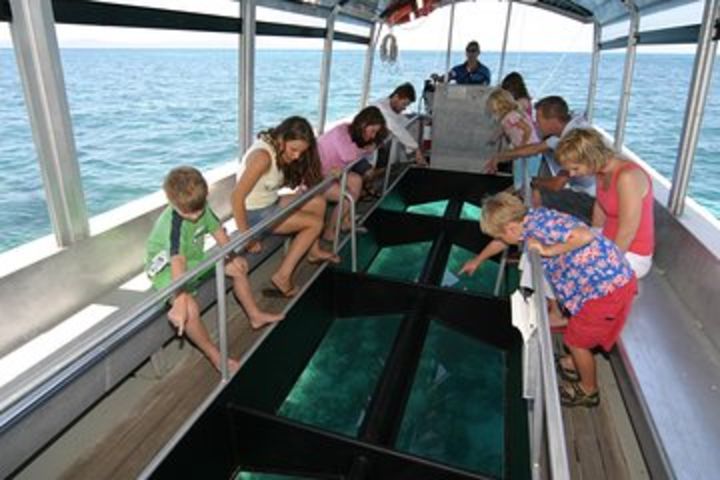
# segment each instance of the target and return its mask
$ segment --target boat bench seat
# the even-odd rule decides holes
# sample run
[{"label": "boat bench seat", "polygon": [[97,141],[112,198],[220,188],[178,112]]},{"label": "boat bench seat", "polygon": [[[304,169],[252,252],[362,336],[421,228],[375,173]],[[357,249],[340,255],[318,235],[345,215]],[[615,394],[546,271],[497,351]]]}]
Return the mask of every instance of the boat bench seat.
[{"label": "boat bench seat", "polygon": [[648,458],[647,450],[643,447],[649,467],[653,470],[652,462],[662,462],[669,475],[676,478],[716,478],[720,469],[720,456],[717,451],[720,444],[720,353],[709,335],[704,334],[702,324],[693,315],[659,269],[653,268],[652,272],[640,282],[640,290],[618,345],[619,357],[628,376],[630,387],[638,400],[640,411],[648,422],[650,439],[657,447],[660,459]]}]

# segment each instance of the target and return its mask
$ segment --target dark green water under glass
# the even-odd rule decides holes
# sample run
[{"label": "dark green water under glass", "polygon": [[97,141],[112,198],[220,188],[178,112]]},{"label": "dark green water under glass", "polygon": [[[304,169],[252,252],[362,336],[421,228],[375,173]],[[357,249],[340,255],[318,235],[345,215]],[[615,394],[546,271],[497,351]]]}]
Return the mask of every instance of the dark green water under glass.
[{"label": "dark green water under glass", "polygon": [[334,321],[307,366],[298,379],[278,411],[279,415],[348,436],[356,436],[396,335],[402,315],[384,315],[383,316],[340,318]]},{"label": "dark green water under glass", "polygon": [[444,463],[482,473],[502,477],[504,468],[505,431],[504,427],[505,391],[505,352],[475,340],[433,321],[430,327],[396,443],[397,449]]},{"label": "dark green water under glass", "polygon": [[235,480],[313,480],[306,477],[289,476],[285,475],[263,473],[247,472],[240,472],[235,478]]},{"label": "dark green water under glass", "polygon": [[367,273],[400,280],[416,282],[419,278],[431,247],[432,242],[419,242],[390,246],[381,248],[372,262],[367,269]]}]

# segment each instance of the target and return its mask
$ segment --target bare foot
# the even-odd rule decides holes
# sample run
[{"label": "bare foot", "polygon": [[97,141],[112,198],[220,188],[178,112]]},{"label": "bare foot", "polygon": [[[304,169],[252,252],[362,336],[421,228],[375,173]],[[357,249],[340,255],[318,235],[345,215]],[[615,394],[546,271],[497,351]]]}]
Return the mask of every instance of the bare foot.
[{"label": "bare foot", "polygon": [[280,321],[284,319],[284,314],[274,314],[266,312],[260,310],[255,315],[249,316],[249,320],[251,325],[253,329],[258,329],[266,325]]},{"label": "bare foot", "polygon": [[280,276],[276,272],[271,278],[271,283],[283,296],[287,297],[291,297],[295,295],[298,290],[296,286],[292,284],[291,280]]},{"label": "bare foot", "polygon": [[313,252],[309,252],[307,258],[308,262],[312,264],[318,264],[327,261],[334,264],[338,264],[341,260],[339,256],[331,252],[319,248]]},{"label": "bare foot", "polygon": [[234,374],[238,371],[240,367],[240,363],[238,360],[230,358],[229,360],[228,358],[228,371],[230,375]]}]

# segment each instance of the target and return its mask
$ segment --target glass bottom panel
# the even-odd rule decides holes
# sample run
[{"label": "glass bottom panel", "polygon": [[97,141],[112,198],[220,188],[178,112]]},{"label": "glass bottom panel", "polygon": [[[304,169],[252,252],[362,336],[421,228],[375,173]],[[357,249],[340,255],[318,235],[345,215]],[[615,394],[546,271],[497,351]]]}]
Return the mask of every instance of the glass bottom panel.
[{"label": "glass bottom panel", "polygon": [[312,480],[311,478],[305,477],[292,476],[276,474],[265,473],[249,472],[240,472],[235,478],[235,480]]},{"label": "glass bottom panel", "polygon": [[481,208],[469,202],[464,202],[462,208],[461,212],[460,219],[474,221],[479,222],[482,212]]},{"label": "glass bottom panel", "polygon": [[[442,281],[441,286],[467,291],[489,295],[493,295],[499,270],[499,264],[493,261],[485,261],[475,272],[472,276],[458,274],[464,263],[473,258],[476,254],[460,246],[453,245],[450,252],[448,261]],[[508,278],[504,278],[500,291],[501,296],[508,295],[517,288],[518,280],[518,272],[516,267],[512,266],[506,269],[506,273]]]},{"label": "glass bottom panel", "polygon": [[395,190],[393,190],[385,197],[380,205],[381,209],[401,212],[405,210],[406,204],[401,194]]},{"label": "glass bottom panel", "polygon": [[396,444],[397,449],[447,464],[502,478],[504,472],[504,446],[505,430],[504,426],[505,392],[505,352],[465,336],[436,322],[432,322],[426,340]]},{"label": "glass bottom panel", "polygon": [[441,200],[443,201],[438,201],[419,204],[410,206],[406,210],[406,212],[411,213],[433,216],[441,217],[445,214],[449,201],[447,200]]},{"label": "glass bottom panel", "polygon": [[431,242],[419,242],[415,243],[385,247],[380,250],[376,257],[367,270],[368,273],[394,279],[417,282],[419,278],[431,246]]},{"label": "glass bottom panel", "polygon": [[320,344],[317,350],[278,411],[279,415],[345,435],[356,436],[393,343],[403,315],[385,315],[383,316],[340,318],[335,320]]}]

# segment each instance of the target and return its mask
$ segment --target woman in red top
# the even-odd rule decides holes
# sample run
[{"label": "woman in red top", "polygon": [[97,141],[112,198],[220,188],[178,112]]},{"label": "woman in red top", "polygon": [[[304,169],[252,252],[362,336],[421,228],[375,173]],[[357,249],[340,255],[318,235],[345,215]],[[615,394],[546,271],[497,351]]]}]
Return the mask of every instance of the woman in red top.
[{"label": "woman in red top", "polygon": [[555,157],[559,164],[569,172],[570,176],[596,175],[596,200],[593,211],[592,226],[602,228],[603,235],[614,241],[624,253],[639,279],[645,276],[650,270],[654,248],[654,229],[652,181],[648,174],[637,164],[621,156],[606,144],[600,133],[592,129],[575,129],[561,140],[555,152]]}]

